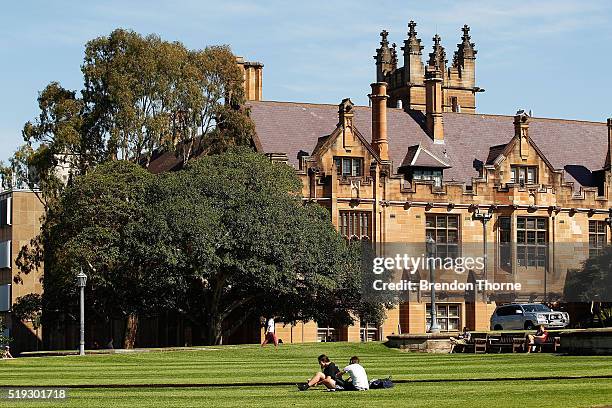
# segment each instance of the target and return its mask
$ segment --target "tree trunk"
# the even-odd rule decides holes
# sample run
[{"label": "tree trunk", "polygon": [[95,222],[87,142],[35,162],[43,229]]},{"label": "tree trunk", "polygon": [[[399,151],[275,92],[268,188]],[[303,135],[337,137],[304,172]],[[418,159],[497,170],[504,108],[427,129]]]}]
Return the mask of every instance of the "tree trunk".
[{"label": "tree trunk", "polygon": [[217,345],[220,343],[222,334],[222,321],[216,316],[210,316],[208,320],[205,324],[205,329],[204,339],[203,339],[206,345]]},{"label": "tree trunk", "polygon": [[124,349],[133,349],[134,347],[139,321],[138,315],[133,313],[128,315],[125,334],[124,341]]}]

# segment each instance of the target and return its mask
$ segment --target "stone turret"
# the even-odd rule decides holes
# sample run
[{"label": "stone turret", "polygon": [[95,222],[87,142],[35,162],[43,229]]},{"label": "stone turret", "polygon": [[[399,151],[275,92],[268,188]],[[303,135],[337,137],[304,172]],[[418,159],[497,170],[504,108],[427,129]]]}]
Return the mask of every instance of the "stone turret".
[{"label": "stone turret", "polygon": [[471,41],[469,25],[464,25],[462,29],[463,34],[457,49],[454,54],[451,66],[447,66],[448,62],[445,49],[442,44],[440,36],[436,34],[433,38],[433,48],[425,65],[423,61],[421,40],[417,37],[416,24],[413,20],[409,22],[407,36],[401,49],[403,53],[403,67],[398,67],[395,46],[389,48],[388,33],[385,29],[381,34],[382,38],[381,47],[377,49],[376,61],[377,69],[377,82],[386,82],[388,86],[388,107],[395,107],[402,106],[404,110],[417,110],[425,112],[426,108],[426,95],[425,86],[426,66],[439,71],[442,78],[442,95],[441,99],[443,111],[476,113],[476,93],[485,91],[475,85],[475,62],[477,51]]}]

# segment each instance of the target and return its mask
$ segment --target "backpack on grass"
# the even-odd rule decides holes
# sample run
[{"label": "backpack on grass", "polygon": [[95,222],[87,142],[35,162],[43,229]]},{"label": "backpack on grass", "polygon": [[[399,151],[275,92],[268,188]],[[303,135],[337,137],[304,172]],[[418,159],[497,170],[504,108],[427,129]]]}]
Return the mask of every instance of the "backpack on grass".
[{"label": "backpack on grass", "polygon": [[372,389],[384,389],[393,388],[394,385],[391,379],[391,377],[386,377],[388,378],[380,379],[375,379],[371,381],[370,380],[369,388]]}]

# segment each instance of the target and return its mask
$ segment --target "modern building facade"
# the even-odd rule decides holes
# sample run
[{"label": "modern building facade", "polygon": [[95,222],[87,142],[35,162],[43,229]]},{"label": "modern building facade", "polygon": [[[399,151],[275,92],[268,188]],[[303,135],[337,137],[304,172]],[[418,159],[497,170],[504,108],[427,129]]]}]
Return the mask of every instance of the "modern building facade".
[{"label": "modern building facade", "polygon": [[28,244],[39,233],[41,220],[44,210],[35,193],[25,186],[21,187],[14,183],[12,188],[6,189],[0,189],[0,313],[7,327],[7,335],[14,340],[12,344],[16,353],[22,350],[36,350],[42,339],[42,329],[34,322],[24,322],[14,318],[11,312],[12,306],[19,297],[32,293],[42,293],[42,270],[25,275],[21,274],[19,283],[15,283],[15,278],[18,274],[16,260],[22,247]]}]

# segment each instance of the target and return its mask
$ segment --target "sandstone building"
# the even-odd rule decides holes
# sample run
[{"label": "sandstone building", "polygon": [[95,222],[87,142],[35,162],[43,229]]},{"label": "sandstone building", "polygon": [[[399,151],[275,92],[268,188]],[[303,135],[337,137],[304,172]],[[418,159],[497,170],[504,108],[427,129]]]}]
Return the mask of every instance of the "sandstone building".
[{"label": "sandstone building", "polygon": [[[433,49],[424,63],[415,23],[411,21],[403,48],[403,67],[399,67],[395,43],[390,47],[386,30],[376,52],[376,82],[371,85],[370,107],[355,106],[348,98],[336,105],[268,101],[252,98],[249,104],[257,133],[255,147],[273,159],[293,166],[303,182],[304,200],[315,201],[329,209],[332,222],[347,239],[367,239],[378,247],[397,242],[423,245],[428,236],[434,238],[438,253],[483,254],[487,243],[485,270],[464,273],[459,279],[522,283],[522,291],[514,293],[438,293],[437,314],[443,331],[460,330],[464,325],[473,330],[488,330],[490,316],[499,301],[553,301],[562,297],[568,268],[578,268],[583,260],[609,242],[612,129],[612,118],[603,123],[530,117],[524,110],[512,116],[477,114],[476,94],[483,90],[476,85],[476,50],[466,25],[450,66],[439,36],[433,37]],[[388,312],[385,323],[378,327],[362,322],[354,327],[330,327],[312,322],[296,327],[279,325],[279,335],[286,341],[383,339],[391,333],[424,333],[428,326],[429,292],[417,290],[408,294],[408,300]],[[484,213],[491,214],[490,222],[482,221]],[[580,148],[573,148],[580,139]]]},{"label": "sandstone building", "polygon": [[[321,104],[269,101],[263,100],[263,63],[236,60],[243,73],[249,111],[257,130],[252,145],[273,160],[293,166],[303,183],[303,198],[328,208],[332,222],[347,239],[365,240],[381,251],[395,243],[409,244],[423,253],[427,237],[434,239],[437,253],[456,255],[486,255],[486,267],[456,276],[439,275],[440,281],[455,279],[470,283],[482,278],[495,283],[522,283],[523,290],[510,293],[438,291],[437,315],[443,331],[456,331],[465,326],[473,330],[488,330],[490,317],[497,304],[512,301],[554,301],[563,295],[568,269],[577,268],[586,257],[597,253],[610,241],[611,197],[612,118],[605,123],[530,117],[524,110],[510,116],[477,113],[476,95],[484,90],[476,86],[476,49],[466,25],[450,64],[439,36],[434,36],[432,52],[426,58],[414,22],[410,22],[399,60],[396,44],[389,44],[387,32],[383,30],[375,58],[375,81],[369,90],[370,106],[355,106],[348,97],[337,104]],[[277,333],[284,342],[384,340],[391,333],[422,333],[427,330],[430,292],[419,289],[407,292],[404,301],[389,311],[382,326],[361,320],[351,327],[334,327],[325,322],[301,322],[296,325],[277,324]],[[18,249],[36,234],[41,209],[33,193],[16,190],[0,192],[2,218],[0,236],[0,314],[7,316],[14,334],[28,327],[10,321],[9,308],[18,296],[41,289],[36,275],[22,285],[11,285]],[[189,345],[192,332],[177,316],[163,316],[149,324],[142,322],[139,346]],[[156,157],[149,168],[161,171],[175,169],[180,161],[170,152]],[[229,342],[261,342],[261,328],[254,323]],[[58,348],[68,348],[76,344],[76,330],[71,330]],[[415,278],[424,277],[427,271],[421,269]],[[110,332],[121,333],[120,326]]]}]

